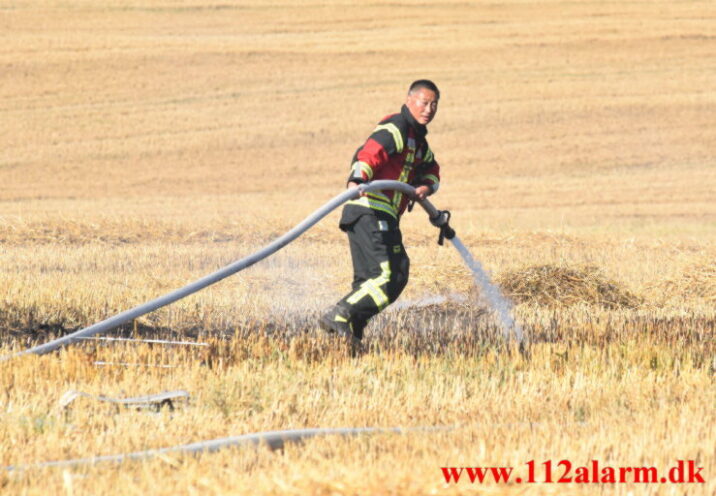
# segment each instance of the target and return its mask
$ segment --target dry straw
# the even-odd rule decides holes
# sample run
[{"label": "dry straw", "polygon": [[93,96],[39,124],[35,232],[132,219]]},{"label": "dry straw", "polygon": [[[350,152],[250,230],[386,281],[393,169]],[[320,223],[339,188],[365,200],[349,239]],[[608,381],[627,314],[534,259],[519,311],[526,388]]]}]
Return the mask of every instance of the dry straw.
[{"label": "dry straw", "polygon": [[605,278],[599,268],[592,266],[587,266],[580,268],[561,267],[550,265],[542,265],[509,272],[500,277],[500,284],[506,294],[519,303],[534,303],[555,308],[572,306],[578,304],[596,305],[611,309],[628,308],[635,308],[642,302],[639,298],[615,282]]}]

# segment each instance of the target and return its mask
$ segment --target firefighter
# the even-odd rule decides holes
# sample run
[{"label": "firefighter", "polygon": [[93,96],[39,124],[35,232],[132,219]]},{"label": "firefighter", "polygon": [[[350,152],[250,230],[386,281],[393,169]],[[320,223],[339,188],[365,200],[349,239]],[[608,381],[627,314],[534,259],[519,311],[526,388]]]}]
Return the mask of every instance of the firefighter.
[{"label": "firefighter", "polygon": [[410,261],[404,247],[399,226],[400,218],[411,200],[422,200],[436,192],[439,186],[439,166],[426,140],[427,126],[436,115],[440,93],[436,85],[430,80],[417,80],[410,85],[405,103],[399,113],[390,115],[381,120],[368,139],[354,154],[347,188],[356,188],[362,183],[377,180],[397,180],[416,187],[413,199],[393,190],[364,193],[358,199],[347,202],[344,206],[339,226],[348,236],[354,275],[351,291],[319,319],[321,329],[359,341],[370,318],[379,313],[396,300],[408,282]]}]

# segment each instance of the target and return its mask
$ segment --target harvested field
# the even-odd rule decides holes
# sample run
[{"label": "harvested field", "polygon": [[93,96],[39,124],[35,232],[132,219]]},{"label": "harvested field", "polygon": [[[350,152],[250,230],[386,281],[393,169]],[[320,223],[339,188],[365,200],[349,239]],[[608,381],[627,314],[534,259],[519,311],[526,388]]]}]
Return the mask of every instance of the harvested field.
[{"label": "harvested field", "polygon": [[[437,233],[418,208],[400,223],[411,260],[411,282],[397,303],[371,322],[358,354],[320,334],[315,318],[350,287],[348,248],[334,212],[305,235],[266,261],[110,333],[114,337],[193,341],[207,346],[89,340],[55,353],[0,362],[0,467],[126,453],[256,432],[306,428],[450,426],[448,430],[309,439],[275,452],[264,446],[193,456],[167,453],[147,461],[0,472],[0,494],[553,494],[716,494],[716,126],[716,44],[713,36],[716,6],[708,1],[539,2],[455,3],[246,2],[9,0],[0,9],[0,356],[81,328],[174,290],[266,245],[341,191],[352,154],[382,116],[398,110],[410,81],[427,76],[439,85],[443,99],[428,136],[444,176],[434,204],[452,211],[452,223],[461,239],[514,303],[514,317],[529,338],[528,356],[505,344],[498,321],[475,289],[472,276],[452,246],[437,247]],[[539,467],[567,459],[573,466],[652,467],[665,472],[681,459],[703,467],[704,483],[541,484],[446,482],[441,467],[512,467],[523,478],[531,459]],[[84,397],[64,409],[59,400],[69,390],[120,398],[184,389],[191,397],[172,411],[119,408]]]}]

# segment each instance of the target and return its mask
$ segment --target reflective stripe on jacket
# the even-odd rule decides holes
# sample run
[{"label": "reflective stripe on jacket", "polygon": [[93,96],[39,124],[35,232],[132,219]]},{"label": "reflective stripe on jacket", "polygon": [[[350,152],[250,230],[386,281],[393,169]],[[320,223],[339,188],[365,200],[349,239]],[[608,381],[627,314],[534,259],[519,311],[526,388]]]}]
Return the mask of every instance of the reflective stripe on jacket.
[{"label": "reflective stripe on jacket", "polygon": [[[400,113],[389,115],[380,122],[368,139],[354,154],[351,171],[348,181],[360,183],[376,180],[397,180],[416,187],[422,185],[429,186],[433,192],[437,191],[440,179],[439,166],[426,140],[427,128],[416,121],[411,114],[407,106],[403,105]],[[390,214],[397,219],[402,215],[409,201],[402,193],[391,190],[378,191],[347,203],[363,206]]]}]

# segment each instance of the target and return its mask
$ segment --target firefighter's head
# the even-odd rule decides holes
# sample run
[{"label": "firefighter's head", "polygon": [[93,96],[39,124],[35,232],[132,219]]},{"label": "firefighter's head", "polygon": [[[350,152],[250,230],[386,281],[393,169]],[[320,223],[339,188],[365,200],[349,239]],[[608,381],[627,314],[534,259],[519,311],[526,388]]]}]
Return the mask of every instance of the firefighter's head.
[{"label": "firefighter's head", "polygon": [[406,104],[412,116],[422,125],[426,125],[432,121],[437,111],[438,103],[440,96],[439,88],[430,80],[417,80],[410,85],[407,97]]}]

